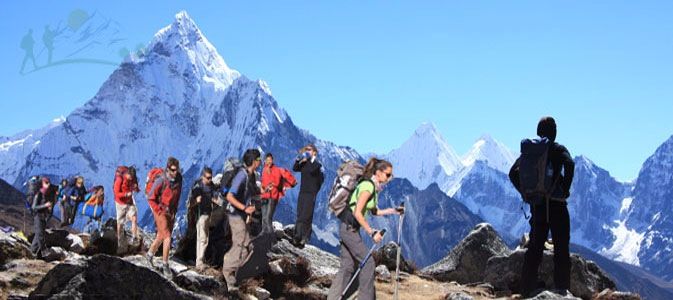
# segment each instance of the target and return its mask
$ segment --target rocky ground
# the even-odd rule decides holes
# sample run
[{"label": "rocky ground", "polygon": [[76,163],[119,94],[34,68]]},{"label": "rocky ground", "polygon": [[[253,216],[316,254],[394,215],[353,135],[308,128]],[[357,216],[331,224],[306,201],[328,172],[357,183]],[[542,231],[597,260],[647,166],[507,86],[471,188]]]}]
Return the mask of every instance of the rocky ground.
[{"label": "rocky ground", "polygon": [[[34,260],[28,248],[30,244],[15,233],[0,233],[0,299],[108,298],[123,299],[325,299],[332,279],[340,264],[337,257],[312,246],[299,249],[291,245],[284,237],[290,228],[283,229],[277,224],[277,241],[269,254],[269,271],[259,277],[245,281],[236,288],[229,288],[217,267],[196,271],[192,263],[173,258],[170,263],[171,276],[164,275],[160,269],[151,267],[143,254],[152,235],[143,235],[142,241],[130,242],[119,248],[114,242],[114,225],[113,221],[104,227],[102,235],[97,232],[92,235],[75,234],[60,230],[50,230],[47,240],[50,247],[45,260]],[[403,260],[400,287],[400,299],[478,299],[515,298],[517,271],[520,267],[523,250],[510,251],[489,225],[480,224],[444,259],[434,265],[419,271],[412,269],[413,264]],[[637,295],[614,292],[614,285],[595,264],[573,255],[573,289],[565,297],[546,290],[533,299],[639,299]],[[377,299],[392,299],[394,290],[394,243],[380,248],[375,257],[377,265]],[[546,252],[542,272],[549,273],[551,254]],[[157,256],[154,261],[157,266],[160,260]]]}]

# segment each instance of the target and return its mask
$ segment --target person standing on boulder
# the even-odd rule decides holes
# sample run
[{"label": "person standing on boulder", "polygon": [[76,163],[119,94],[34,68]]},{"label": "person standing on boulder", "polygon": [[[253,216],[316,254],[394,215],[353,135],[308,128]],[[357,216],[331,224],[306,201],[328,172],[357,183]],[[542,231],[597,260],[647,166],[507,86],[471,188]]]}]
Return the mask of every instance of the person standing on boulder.
[{"label": "person standing on boulder", "polygon": [[31,251],[38,259],[42,258],[42,252],[45,248],[45,232],[47,220],[52,215],[52,209],[57,197],[58,188],[50,183],[50,179],[46,177],[42,177],[41,182],[41,187],[33,198],[32,205],[32,209],[34,216],[34,235],[31,246]]},{"label": "person standing on boulder", "polygon": [[163,251],[162,256],[164,264],[163,269],[164,275],[170,277],[172,274],[169,267],[168,261],[171,242],[171,235],[176,213],[178,206],[182,185],[182,177],[179,166],[179,161],[173,157],[169,157],[167,162],[166,169],[159,173],[155,173],[153,169],[148,176],[148,182],[151,186],[148,196],[148,201],[154,217],[157,232],[156,236],[147,253],[147,258],[151,266],[153,266],[152,259],[160,244],[163,244]]},{"label": "person standing on boulder", "polygon": [[296,180],[292,174],[287,170],[276,166],[274,163],[274,159],[272,153],[267,153],[265,156],[265,162],[261,177],[262,195],[261,193],[262,211],[262,234],[273,233],[273,216],[278,203],[284,195],[286,189],[293,187],[297,184]]},{"label": "person standing on boulder", "polygon": [[324,181],[324,176],[321,163],[317,159],[318,152],[316,147],[312,143],[302,148],[299,155],[296,159],[292,170],[296,172],[301,172],[301,181],[297,206],[297,216],[292,244],[299,248],[303,248],[310,239],[311,235],[313,215],[314,211],[316,197]]},{"label": "person standing on boulder", "polygon": [[223,258],[223,266],[222,270],[226,283],[232,287],[236,285],[235,275],[240,266],[244,263],[250,252],[249,246],[251,241],[250,229],[246,221],[247,217],[253,214],[256,209],[252,202],[252,197],[255,193],[256,184],[255,171],[261,164],[261,153],[256,149],[247,149],[243,156],[244,167],[240,169],[231,182],[231,186],[226,195],[229,223],[231,232],[232,246],[225,254]]},{"label": "person standing on boulder", "polygon": [[[353,274],[368,253],[368,248],[364,243],[360,234],[361,227],[375,243],[380,243],[382,239],[380,231],[372,228],[364,216],[368,214],[381,216],[404,213],[403,207],[382,209],[377,208],[378,195],[386,184],[392,179],[392,165],[389,161],[371,158],[366,165],[362,178],[351,195],[348,207],[343,211],[348,215],[340,215],[340,223],[339,232],[341,240],[340,259],[340,268],[333,281],[328,294],[328,300],[340,299],[343,290],[347,285]],[[371,259],[366,262],[359,275],[358,299],[363,300],[375,299],[376,295],[374,286],[375,274],[375,262]]]},{"label": "person standing on boulder", "polygon": [[[570,289],[570,260],[569,256],[570,222],[566,199],[570,196],[570,189],[574,174],[574,163],[566,147],[556,142],[557,128],[555,120],[551,117],[543,117],[539,122],[537,128],[537,134],[541,139],[522,141],[522,154],[513,165],[509,174],[510,179],[515,188],[519,191],[526,202],[530,203],[531,216],[530,222],[530,240],[524,258],[520,281],[520,293],[525,297],[533,296],[538,287],[538,269],[543,256],[544,244],[547,239],[549,231],[551,231],[554,247],[554,279],[555,287],[559,292],[564,293]],[[540,144],[547,144],[546,161],[542,170],[549,178],[548,182],[552,182],[548,192],[542,195],[538,193],[531,193],[529,189],[524,188],[530,180],[525,173],[527,168],[525,160],[530,160],[531,154],[526,158],[524,147],[539,147]]]}]

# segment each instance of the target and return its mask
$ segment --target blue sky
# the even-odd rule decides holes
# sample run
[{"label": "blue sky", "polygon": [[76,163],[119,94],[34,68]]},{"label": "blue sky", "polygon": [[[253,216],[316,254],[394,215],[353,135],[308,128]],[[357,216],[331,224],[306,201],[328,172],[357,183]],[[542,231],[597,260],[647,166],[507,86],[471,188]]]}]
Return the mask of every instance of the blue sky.
[{"label": "blue sky", "polygon": [[[534,135],[538,117],[553,114],[559,124],[558,140],[569,147],[573,155],[584,154],[622,180],[634,179],[645,159],[673,133],[673,1],[508,1],[490,2],[408,1],[403,3],[348,1],[264,1],[160,2],[11,1],[0,12],[1,31],[0,90],[0,135],[10,135],[26,128],[39,128],[61,114],[65,116],[91,98],[115,67],[110,65],[83,63],[63,64],[24,75],[18,74],[25,52],[18,45],[32,27],[38,66],[47,60],[42,41],[44,25],[67,24],[70,13],[77,9],[117,21],[122,42],[94,53],[97,60],[118,61],[120,47],[131,49],[148,42],[157,30],[171,23],[175,13],[185,8],[230,66],[251,78],[267,80],[279,104],[286,109],[297,125],[326,140],[353,147],[362,152],[387,152],[403,143],[421,122],[432,121],[458,153],[463,155],[480,135],[487,132],[516,151],[520,138]],[[57,57],[65,46],[58,46],[53,53]]]}]

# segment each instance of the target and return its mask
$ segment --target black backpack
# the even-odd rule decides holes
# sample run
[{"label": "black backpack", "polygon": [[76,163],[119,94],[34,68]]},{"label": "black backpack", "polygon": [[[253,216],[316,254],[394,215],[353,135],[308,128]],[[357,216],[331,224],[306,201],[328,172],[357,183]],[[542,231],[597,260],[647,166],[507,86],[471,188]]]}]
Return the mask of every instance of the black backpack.
[{"label": "black backpack", "polygon": [[37,193],[39,193],[42,184],[41,177],[37,175],[36,175],[29,178],[25,185],[27,186],[26,191],[25,205],[26,209],[30,212],[31,215],[33,215],[32,204],[34,198]]},{"label": "black backpack", "polygon": [[519,189],[525,202],[532,205],[537,205],[541,204],[550,197],[558,182],[558,175],[555,179],[553,167],[549,159],[549,152],[550,148],[554,143],[545,137],[533,139],[524,139],[521,143],[521,155],[519,159]]},{"label": "black backpack", "polygon": [[243,164],[240,160],[233,158],[229,158],[225,163],[221,179],[219,182],[219,188],[222,192],[222,196],[225,197],[230,188],[234,177],[238,174],[240,170],[244,168]]}]

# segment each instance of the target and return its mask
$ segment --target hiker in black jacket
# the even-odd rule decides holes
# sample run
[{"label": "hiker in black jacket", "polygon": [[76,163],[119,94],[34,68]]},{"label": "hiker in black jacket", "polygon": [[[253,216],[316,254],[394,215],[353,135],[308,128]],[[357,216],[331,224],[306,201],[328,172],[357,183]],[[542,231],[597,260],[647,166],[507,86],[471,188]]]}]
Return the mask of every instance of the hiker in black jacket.
[{"label": "hiker in black jacket", "polygon": [[41,187],[38,192],[34,196],[32,202],[32,209],[34,216],[34,235],[31,246],[31,251],[38,259],[42,258],[42,252],[45,248],[45,230],[47,221],[51,215],[53,207],[56,201],[58,189],[57,186],[51,185],[49,178],[45,177],[42,177],[41,182]]},{"label": "hiker in black jacket", "polygon": [[296,159],[293,167],[293,171],[301,173],[300,189],[298,198],[297,209],[297,217],[292,244],[302,249],[310,239],[311,235],[312,223],[316,197],[324,181],[324,176],[321,163],[317,159],[318,152],[316,147],[312,143],[302,148],[299,155]]},{"label": "hiker in black jacket", "polygon": [[[551,231],[554,248],[554,278],[555,288],[561,293],[565,293],[570,287],[570,260],[569,255],[570,223],[566,200],[569,196],[574,173],[574,163],[567,148],[555,142],[557,130],[555,120],[551,117],[544,117],[538,122],[537,135],[541,138],[547,138],[551,143],[548,149],[548,160],[553,170],[553,179],[556,185],[552,185],[551,193],[547,199],[536,201],[532,199],[527,199],[538,204],[531,204],[530,210],[532,215],[529,222],[531,226],[529,243],[524,259],[520,281],[520,293],[525,297],[533,296],[535,291],[544,287],[538,285],[538,268],[541,262],[544,244],[547,239],[549,230]],[[521,186],[519,169],[521,158],[519,158],[511,168],[509,176],[512,183],[525,198]]]}]

